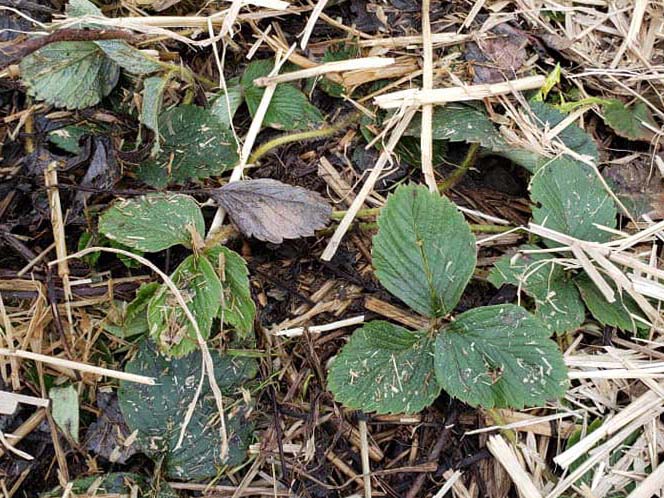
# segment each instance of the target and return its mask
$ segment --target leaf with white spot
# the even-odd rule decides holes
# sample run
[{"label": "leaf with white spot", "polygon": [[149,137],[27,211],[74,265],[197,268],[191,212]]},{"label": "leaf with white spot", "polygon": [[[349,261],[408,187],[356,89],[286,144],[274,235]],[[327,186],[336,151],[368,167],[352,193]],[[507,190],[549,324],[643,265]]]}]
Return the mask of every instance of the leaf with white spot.
[{"label": "leaf with white spot", "polygon": [[250,337],[253,330],[253,324],[256,313],[256,307],[251,295],[249,279],[249,274],[245,260],[237,253],[224,246],[217,246],[206,251],[206,255],[219,277],[223,290],[223,297],[219,312],[220,319],[236,328],[242,338]]},{"label": "leaf with white spot", "polygon": [[182,184],[191,180],[198,180],[220,175],[237,163],[238,157],[235,141],[229,130],[208,110],[192,105],[183,105],[168,110],[161,114],[158,121],[158,128],[162,138],[161,150],[157,157],[142,164],[137,172],[138,177],[150,185],[157,187],[164,187],[170,184]]},{"label": "leaf with white spot", "polygon": [[481,406],[485,408],[504,407],[521,409],[526,406],[536,406],[564,396],[568,384],[566,367],[561,353],[556,343],[549,338],[550,332],[539,320],[520,307],[512,304],[476,308],[460,315],[451,323],[440,331],[436,339],[434,364],[437,378],[443,389],[451,395],[473,406]]},{"label": "leaf with white spot", "polygon": [[[278,84],[263,119],[263,126],[275,128],[281,130],[295,130],[308,129],[319,125],[324,122],[323,116],[319,110],[309,102],[306,95],[292,84]],[[254,117],[266,88],[254,86],[253,81],[260,77],[267,76],[274,66],[274,61],[270,60],[253,61],[248,65],[241,79],[241,83],[244,93],[244,97],[251,116]]]},{"label": "leaf with white spot", "polygon": [[178,244],[188,247],[192,247],[192,232],[203,234],[205,229],[203,216],[195,200],[189,196],[177,194],[150,194],[139,197],[115,202],[99,219],[99,231],[109,238],[134,249],[147,252],[157,252]]},{"label": "leaf with white spot", "polygon": [[411,332],[403,328],[385,321],[372,321],[354,332],[350,340],[333,361],[328,377],[328,387],[338,401],[350,408],[379,413],[415,413],[432,404],[440,391],[440,387],[436,381],[433,368],[433,339],[424,332]]},{"label": "leaf with white spot", "polygon": [[[203,379],[200,396],[188,424],[182,446],[177,448],[180,431],[201,379],[201,353],[197,351],[184,358],[176,359],[162,356],[149,340],[143,340],[134,358],[128,362],[125,368],[126,372],[154,377],[157,384],[152,386],[122,381],[118,393],[120,409],[131,432],[137,431],[137,441],[142,451],[156,461],[163,459],[163,468],[170,479],[201,480],[215,478],[222,468],[237,466],[243,462],[253,433],[253,423],[246,418],[247,411],[239,398],[234,408],[225,411],[229,451],[227,459],[222,459],[219,415],[207,378]],[[245,383],[257,374],[257,365],[254,359],[220,354],[217,350],[211,350],[215,376],[223,395],[232,395]],[[234,406],[228,399],[225,407]]]},{"label": "leaf with white spot", "polygon": [[[222,300],[222,284],[208,258],[191,255],[182,262],[171,275],[171,279],[182,295],[196,321],[203,340],[209,337],[213,321],[219,311]],[[149,301],[147,309],[147,316],[150,335],[165,353],[175,356],[183,356],[198,348],[197,335],[193,325],[169,288],[164,284]]]},{"label": "leaf with white spot", "polygon": [[[453,142],[479,143],[483,147],[495,152],[509,149],[507,144],[485,112],[467,104],[459,103],[451,103],[444,106],[435,108],[432,119],[432,136],[434,140],[445,140]],[[414,136],[419,137],[421,133],[421,119],[418,115],[411,123],[404,133],[405,136]]]},{"label": "leaf with white spot", "polygon": [[453,203],[436,193],[432,193],[422,186],[401,186],[388,199],[378,219],[379,230],[373,241],[373,263],[377,277],[385,288],[417,312],[429,317],[441,317],[451,312],[458,302],[474,270],[476,262],[476,252],[475,239],[466,221]]},{"label": "leaf with white spot", "polygon": [[[495,264],[489,275],[489,280],[496,288],[506,283],[518,286],[524,292],[534,299],[536,306],[536,314],[552,332],[565,332],[575,329],[581,325],[585,316],[585,310],[577,289],[551,254],[534,253],[526,254],[520,254],[516,256],[506,255],[499,259]],[[535,246],[520,246],[519,251],[540,249]]]},{"label": "leaf with white spot", "polygon": [[595,319],[603,325],[615,327],[621,330],[635,332],[640,328],[646,329],[648,328],[643,321],[636,321],[633,316],[643,317],[638,304],[624,292],[615,292],[616,302],[609,303],[593,281],[587,275],[581,274],[574,280],[579,290],[584,302]]},{"label": "leaf with white spot", "polygon": [[227,82],[227,93],[220,92],[220,94],[213,98],[211,104],[210,111],[219,121],[224,126],[230,129],[233,117],[243,101],[242,88],[240,85],[239,80],[235,79]]},{"label": "leaf with white spot", "polygon": [[[597,225],[614,228],[616,224],[617,211],[613,201],[592,169],[588,166],[565,156],[561,156],[540,168],[533,177],[530,185],[531,199],[540,205],[531,211],[535,223],[582,240],[604,243],[611,238],[611,233],[598,227]],[[549,247],[557,247],[555,242],[544,240]]]}]

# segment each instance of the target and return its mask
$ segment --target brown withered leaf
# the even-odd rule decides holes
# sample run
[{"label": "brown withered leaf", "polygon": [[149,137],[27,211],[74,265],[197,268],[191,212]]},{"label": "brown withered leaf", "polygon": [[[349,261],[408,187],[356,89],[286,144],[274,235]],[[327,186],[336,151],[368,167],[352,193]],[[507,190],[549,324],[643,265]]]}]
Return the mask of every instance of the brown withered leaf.
[{"label": "brown withered leaf", "polygon": [[114,463],[124,464],[131,456],[138,452],[137,444],[126,444],[125,440],[131,435],[120,410],[116,393],[99,392],[97,394],[97,405],[101,413],[97,421],[90,425],[86,435],[86,449]]},{"label": "brown withered leaf", "polygon": [[618,197],[625,205],[632,215],[639,219],[645,213],[654,220],[664,219],[664,193],[662,176],[657,168],[648,161],[638,158],[621,164],[614,164],[605,168],[602,173]]},{"label": "brown withered leaf", "polygon": [[315,230],[323,228],[329,220],[332,210],[330,206],[318,193],[299,187],[288,185],[272,179],[256,179],[230,183],[214,191],[211,196],[226,212],[238,229],[247,236],[252,236],[260,240],[276,243],[280,243],[284,240],[314,235]]},{"label": "brown withered leaf", "polygon": [[504,22],[492,29],[489,37],[466,45],[465,58],[472,63],[474,74],[473,82],[478,84],[499,82],[515,78],[517,72],[522,66],[527,58],[528,38],[519,30]]}]

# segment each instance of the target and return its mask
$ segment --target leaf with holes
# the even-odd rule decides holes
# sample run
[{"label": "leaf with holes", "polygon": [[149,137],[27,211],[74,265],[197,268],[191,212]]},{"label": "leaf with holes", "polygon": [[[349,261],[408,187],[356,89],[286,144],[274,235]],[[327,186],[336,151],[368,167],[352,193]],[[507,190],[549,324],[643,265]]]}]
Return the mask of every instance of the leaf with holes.
[{"label": "leaf with holes", "polygon": [[[568,279],[562,267],[554,261],[551,255],[538,253],[520,254],[516,256],[506,255],[499,259],[495,264],[489,275],[489,280],[494,286],[499,287],[506,283],[515,285],[534,299],[536,306],[536,314],[552,332],[564,332],[576,329],[582,324],[585,314],[584,307],[574,283]],[[540,249],[537,246],[520,246],[519,251]]]},{"label": "leaf with holes", "polygon": [[[531,199],[541,206],[533,208],[533,221],[538,224],[579,239],[601,243],[608,241],[612,235],[607,231],[600,229],[597,225],[615,228],[617,211],[613,201],[591,168],[566,156],[561,156],[540,168],[533,177],[530,185]],[[546,239],[545,243],[551,247],[558,245]]]},{"label": "leaf with holes", "polygon": [[157,187],[164,187],[170,184],[182,184],[191,180],[199,180],[219,175],[235,165],[238,160],[238,156],[234,138],[228,129],[221,124],[216,116],[206,109],[191,105],[182,105],[168,110],[161,114],[158,121],[158,128],[163,139],[160,152],[156,158],[144,162],[137,171],[138,177],[150,185]]},{"label": "leaf with holes", "polygon": [[[629,107],[619,100],[612,99],[605,103],[602,107],[605,122],[619,135],[630,140],[650,141],[656,136],[652,129],[659,129],[652,116],[647,106],[643,102],[639,102]],[[650,125],[650,127],[643,124],[644,123]]]},{"label": "leaf with holes", "polygon": [[566,366],[556,343],[549,339],[550,331],[536,318],[517,305],[500,305],[476,308],[461,314],[450,324],[441,330],[436,339],[434,364],[438,381],[449,394],[473,406],[481,406],[485,408],[506,407],[521,409],[526,406],[536,406],[564,395],[568,384]]},{"label": "leaf with holes", "polygon": [[[134,358],[128,362],[125,368],[126,372],[154,377],[157,384],[152,386],[128,382],[121,382],[118,394],[121,411],[131,432],[137,431],[137,441],[142,451],[158,462],[163,457],[163,468],[169,479],[199,480],[210,479],[218,475],[221,468],[237,466],[243,462],[253,434],[253,423],[246,418],[247,410],[239,396],[234,405],[231,398],[226,400],[225,420],[230,452],[226,459],[222,459],[219,415],[207,377],[203,379],[200,396],[188,424],[182,444],[178,449],[177,445],[182,425],[201,381],[201,353],[197,351],[184,358],[168,358],[160,354],[149,340],[143,340]],[[212,354],[215,377],[224,396],[232,395],[257,374],[257,363],[251,358],[223,355],[213,349]]]},{"label": "leaf with holes", "polygon": [[330,205],[317,193],[300,187],[288,185],[273,179],[258,179],[229,183],[211,192],[211,196],[226,212],[233,222],[243,234],[274,243],[280,243],[284,240],[310,236],[314,235],[315,231],[324,227],[329,221],[332,211]]},{"label": "leaf with holes", "polygon": [[118,82],[121,68],[108,57],[95,42],[56,42],[44,47],[24,58],[20,63],[21,79],[28,89],[29,94],[54,106],[69,109],[81,109],[95,105],[108,95]]},{"label": "leaf with holes", "polygon": [[449,200],[420,186],[409,185],[400,187],[389,198],[378,219],[379,230],[373,241],[373,264],[378,278],[384,287],[419,313],[429,317],[441,317],[451,312],[458,302],[474,270],[476,262],[475,239],[462,215]]},{"label": "leaf with holes", "polygon": [[251,295],[250,285],[248,276],[249,274],[245,260],[240,255],[224,246],[218,246],[206,251],[206,255],[219,277],[223,290],[223,297],[220,308],[219,316],[224,322],[236,328],[242,338],[250,337],[256,313],[256,307]]},{"label": "leaf with holes", "polygon": [[623,330],[635,333],[640,328],[648,329],[643,321],[636,321],[633,316],[643,317],[639,307],[633,299],[624,293],[615,292],[616,300],[614,303],[609,303],[590,278],[586,274],[581,274],[574,281],[577,286],[583,300],[594,318],[604,326],[611,326]]},{"label": "leaf with holes", "polygon": [[334,360],[328,375],[328,387],[334,394],[335,398],[349,408],[360,409],[366,412],[389,413],[415,413],[430,405],[440,393],[440,387],[436,381],[433,368],[433,340],[424,332],[411,332],[403,328],[384,321],[373,321],[353,333],[351,339]]},{"label": "leaf with holes", "polygon": [[[173,283],[178,289],[195,319],[203,339],[209,338],[213,320],[217,316],[222,300],[222,284],[208,258],[191,255],[186,258],[176,269],[171,276]],[[169,288],[164,283],[148,303],[147,314],[150,335],[165,353],[179,357],[187,354],[198,347],[197,335],[193,325]]]},{"label": "leaf with holes", "polygon": [[99,218],[99,231],[109,238],[132,248],[147,252],[157,252],[178,244],[188,247],[192,247],[192,233],[203,235],[205,229],[203,216],[196,202],[192,197],[176,194],[150,194],[140,197],[116,202]]},{"label": "leaf with holes", "polygon": [[[284,130],[298,130],[312,128],[325,122],[323,116],[319,110],[309,102],[305,94],[291,84],[279,84],[276,88],[263,120],[263,126]],[[241,84],[247,106],[252,117],[254,116],[263,96],[265,88],[254,86],[253,81],[260,77],[267,76],[274,66],[274,62],[270,60],[261,60],[249,63],[241,79]]]}]

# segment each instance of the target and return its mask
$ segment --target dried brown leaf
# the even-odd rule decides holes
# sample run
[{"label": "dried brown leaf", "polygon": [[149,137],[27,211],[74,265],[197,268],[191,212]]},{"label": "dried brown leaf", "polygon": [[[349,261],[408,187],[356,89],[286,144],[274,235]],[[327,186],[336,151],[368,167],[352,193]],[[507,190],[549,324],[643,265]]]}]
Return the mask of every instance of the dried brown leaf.
[{"label": "dried brown leaf", "polygon": [[318,193],[299,187],[288,185],[272,179],[257,179],[230,183],[214,191],[211,196],[227,213],[232,221],[243,234],[274,243],[280,243],[284,240],[314,235],[315,230],[323,228],[329,220],[332,210],[330,206]]}]

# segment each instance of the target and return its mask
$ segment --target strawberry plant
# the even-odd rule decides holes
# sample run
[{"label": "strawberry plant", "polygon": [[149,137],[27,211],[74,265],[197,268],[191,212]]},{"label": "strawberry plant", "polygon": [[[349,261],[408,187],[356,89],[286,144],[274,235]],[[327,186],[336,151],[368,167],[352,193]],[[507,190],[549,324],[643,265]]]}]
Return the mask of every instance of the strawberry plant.
[{"label": "strawberry plant", "polygon": [[510,304],[477,308],[457,315],[452,314],[473,273],[476,263],[475,239],[462,215],[450,201],[420,186],[401,186],[389,198],[378,219],[379,230],[373,241],[372,258],[376,276],[384,287],[418,313],[429,319],[429,325],[425,330],[411,331],[384,321],[371,321],[355,332],[331,365],[328,384],[336,399],[348,407],[381,413],[414,413],[431,404],[443,389],[451,395],[474,406],[519,408],[540,404],[564,395],[567,384],[566,368],[557,344],[550,339],[551,332],[542,321],[521,307]]}]

